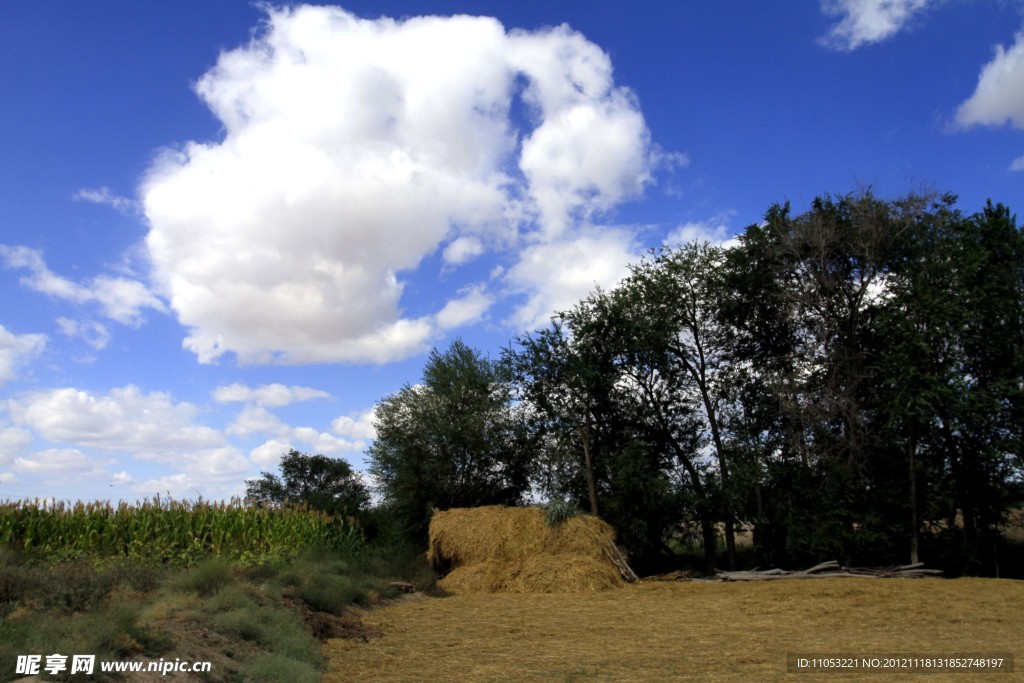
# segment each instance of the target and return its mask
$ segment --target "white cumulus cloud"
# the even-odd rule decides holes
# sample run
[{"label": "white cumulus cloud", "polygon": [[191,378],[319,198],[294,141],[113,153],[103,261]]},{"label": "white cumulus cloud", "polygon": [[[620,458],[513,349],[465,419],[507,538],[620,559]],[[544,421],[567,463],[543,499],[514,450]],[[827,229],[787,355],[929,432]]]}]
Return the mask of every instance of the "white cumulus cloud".
[{"label": "white cumulus cloud", "polygon": [[1016,128],[1024,129],[1024,31],[1016,35],[1014,44],[1008,48],[1001,45],[996,45],[994,58],[982,68],[975,91],[957,110],[956,121],[962,126],[984,125],[995,126],[1009,124]]},{"label": "white cumulus cloud", "polygon": [[883,41],[891,37],[906,27],[915,16],[936,5],[943,0],[822,0],[822,10],[829,15],[841,18],[820,41],[825,45],[842,51],[851,51],[862,46]]},{"label": "white cumulus cloud", "polygon": [[438,312],[435,318],[437,326],[441,329],[446,330],[475,322],[481,319],[493,303],[493,297],[488,294],[483,285],[476,285],[463,292],[461,297],[449,301],[442,310]]},{"label": "white cumulus cloud", "polygon": [[223,435],[216,430],[197,423],[198,408],[185,402],[174,403],[169,394],[161,392],[144,393],[137,386],[127,385],[102,394],[71,388],[61,388],[28,393],[7,401],[7,409],[13,424],[29,429],[47,441],[124,453],[159,461],[172,462],[184,454],[218,449],[227,445]]},{"label": "white cumulus cloud", "polygon": [[[248,405],[241,410],[227,430],[228,434],[244,437],[256,435],[269,435],[274,444],[286,444],[285,453],[292,448],[294,443],[302,444],[302,449],[320,453],[331,453],[347,451],[360,451],[368,445],[360,438],[346,438],[346,434],[338,432],[334,434],[325,432],[306,426],[293,426],[288,424],[261,405]],[[255,462],[262,464],[266,462],[268,456],[265,445],[256,449],[257,456]]]},{"label": "white cumulus cloud", "polygon": [[376,438],[375,422],[376,417],[374,408],[365,411],[336,418],[331,424],[332,430],[337,434],[346,438],[368,442]]},{"label": "white cumulus cloud", "polygon": [[509,322],[519,329],[534,329],[547,326],[550,317],[557,311],[567,310],[594,290],[597,285],[609,290],[628,275],[628,264],[638,262],[641,256],[630,232],[623,230],[605,230],[597,233],[568,236],[563,239],[531,246],[524,251],[519,262],[505,274],[504,279],[512,289],[528,292],[527,300],[515,309]]},{"label": "white cumulus cloud", "polygon": [[25,455],[15,459],[12,464],[12,469],[17,472],[33,474],[59,475],[63,477],[72,476],[95,476],[103,473],[102,467],[110,464],[114,461],[101,461],[90,457],[76,449],[48,449]]},{"label": "white cumulus cloud", "polygon": [[[600,48],[565,26],[533,32],[507,31],[496,19],[467,16],[364,20],[335,7],[270,8],[264,27],[247,45],[221,54],[216,66],[198,80],[196,92],[223,124],[223,138],[166,151],[148,171],[140,192],[150,229],[146,242],[156,279],[188,334],[183,344],[205,363],[232,352],[241,363],[386,362],[423,350],[441,330],[479,320],[492,301],[480,286],[468,288],[439,310],[408,313],[402,307],[403,287],[425,258],[441,250],[447,267],[457,267],[485,253],[558,240],[580,222],[587,222],[644,191],[657,160],[638,103],[629,91],[614,84],[610,59]],[[528,279],[524,265],[516,281],[532,297],[550,278]]]}]

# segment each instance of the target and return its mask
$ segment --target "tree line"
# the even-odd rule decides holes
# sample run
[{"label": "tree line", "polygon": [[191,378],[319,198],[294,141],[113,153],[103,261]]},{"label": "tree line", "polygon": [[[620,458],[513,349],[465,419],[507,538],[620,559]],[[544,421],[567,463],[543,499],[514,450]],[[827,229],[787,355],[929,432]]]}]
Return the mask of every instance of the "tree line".
[{"label": "tree line", "polygon": [[952,195],[916,194],[885,201],[868,192],[817,198],[806,212],[795,215],[788,203],[771,206],[760,223],[747,227],[728,247],[697,242],[653,249],[615,289],[594,291],[570,309],[553,315],[550,326],[516,338],[493,360],[458,340],[430,354],[421,381],[385,398],[376,406],[377,436],[368,454],[384,508],[408,539],[423,538],[432,509],[546,499],[565,500],[608,520],[639,567],[654,567],[670,553],[670,544],[690,540],[702,550],[704,571],[738,564],[737,533],[753,532],[752,561],[773,566],[799,566],[832,559],[862,565],[927,562],[953,573],[997,573],[1007,549],[1001,532],[1024,498],[1024,235],[1007,207],[989,202],[979,213],[963,214]]}]

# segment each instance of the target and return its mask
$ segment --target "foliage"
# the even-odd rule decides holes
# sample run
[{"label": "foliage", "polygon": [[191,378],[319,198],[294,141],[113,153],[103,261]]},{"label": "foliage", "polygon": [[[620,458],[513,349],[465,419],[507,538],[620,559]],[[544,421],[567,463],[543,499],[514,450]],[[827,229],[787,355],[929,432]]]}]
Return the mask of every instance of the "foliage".
[{"label": "foliage", "polygon": [[707,571],[715,567],[719,529],[723,529],[730,563],[735,555],[734,528],[753,528],[758,558],[781,566],[833,558],[873,564],[926,560],[957,573],[999,571],[1000,535],[1008,512],[1024,500],[1024,235],[1007,207],[991,204],[969,217],[956,209],[953,195],[911,195],[888,201],[868,192],[816,198],[804,214],[795,215],[788,204],[774,205],[729,248],[696,243],[656,249],[612,291],[596,290],[570,310],[557,313],[550,327],[519,337],[503,355],[536,447],[531,476],[536,490],[601,510],[635,558],[651,558],[674,535],[688,536],[699,525]]},{"label": "foliage", "polygon": [[571,518],[583,514],[577,505],[563,498],[553,498],[543,505],[545,516],[545,521],[549,527],[554,527],[559,525]]},{"label": "foliage", "polygon": [[[419,581],[426,566],[422,556],[408,574],[395,568],[406,565],[406,558],[391,558],[388,549],[376,548],[345,559],[322,547],[293,557],[266,556],[261,564],[247,564],[225,556],[207,555],[190,567],[145,563],[127,557],[53,562],[22,552],[0,547],[0,680],[13,680],[16,656],[31,653],[94,653],[99,661],[140,657],[213,662],[213,670],[204,681],[278,681],[286,673],[289,681],[319,680],[325,666],[318,639],[341,635],[339,615],[355,604],[366,605],[397,593],[388,583],[395,579]],[[358,621],[347,618],[344,628],[359,628]],[[96,680],[117,680],[97,672]]]},{"label": "foliage", "polygon": [[246,498],[259,504],[275,506],[298,505],[329,514],[343,516],[355,516],[369,504],[369,494],[360,477],[344,459],[305,454],[293,449],[283,457],[280,464],[281,476],[262,471],[260,479],[246,481]]},{"label": "foliage", "polygon": [[153,560],[176,564],[190,565],[207,553],[235,555],[253,563],[267,556],[290,556],[315,546],[326,546],[346,555],[358,551],[364,542],[358,526],[345,519],[299,507],[263,508],[237,500],[219,503],[178,501],[156,498],[134,505],[122,502],[116,508],[108,503],[79,503],[7,502],[0,505],[0,545],[54,559],[121,557]]},{"label": "foliage", "polygon": [[521,501],[528,486],[529,447],[523,424],[511,402],[511,389],[500,368],[458,339],[446,351],[432,350],[420,384],[406,387],[379,402],[376,408],[376,440],[368,451],[371,473],[379,483],[383,502],[399,526],[402,537],[424,542],[431,510],[491,504],[514,504]]}]

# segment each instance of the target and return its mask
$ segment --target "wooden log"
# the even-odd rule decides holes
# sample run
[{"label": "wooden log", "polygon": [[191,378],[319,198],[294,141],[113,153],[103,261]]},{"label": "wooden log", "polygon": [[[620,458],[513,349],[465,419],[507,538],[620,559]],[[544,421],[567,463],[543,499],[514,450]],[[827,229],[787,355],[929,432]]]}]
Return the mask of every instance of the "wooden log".
[{"label": "wooden log", "polygon": [[624,580],[631,583],[639,581],[638,577],[629,565],[622,552],[613,542],[609,541],[602,550],[607,558],[616,566]]}]

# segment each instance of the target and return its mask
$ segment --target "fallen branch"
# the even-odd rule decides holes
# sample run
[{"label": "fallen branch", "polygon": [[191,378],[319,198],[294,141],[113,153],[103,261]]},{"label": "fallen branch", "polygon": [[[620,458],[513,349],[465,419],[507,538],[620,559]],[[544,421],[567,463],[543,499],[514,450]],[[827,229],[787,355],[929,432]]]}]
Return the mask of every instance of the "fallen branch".
[{"label": "fallen branch", "polygon": [[610,541],[603,547],[604,555],[616,566],[624,580],[628,582],[635,582],[640,581],[638,577],[629,565],[624,556],[614,542]]},{"label": "fallen branch", "polygon": [[922,563],[886,568],[845,568],[835,561],[828,561],[801,571],[789,571],[780,569],[737,571],[717,571],[714,579],[721,581],[747,581],[818,578],[919,578],[929,576],[938,576],[942,574],[941,570],[926,569]]}]

